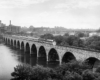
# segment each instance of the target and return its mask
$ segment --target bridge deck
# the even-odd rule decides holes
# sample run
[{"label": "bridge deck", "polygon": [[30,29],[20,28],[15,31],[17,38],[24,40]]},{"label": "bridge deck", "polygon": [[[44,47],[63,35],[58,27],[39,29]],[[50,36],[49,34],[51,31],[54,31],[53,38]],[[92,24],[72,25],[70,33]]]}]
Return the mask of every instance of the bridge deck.
[{"label": "bridge deck", "polygon": [[55,45],[48,43],[39,41],[39,40],[29,37],[23,36],[16,36],[10,35],[6,35],[4,36],[11,37],[17,39],[19,39],[29,41],[41,43],[43,43],[54,46],[55,47],[58,49],[61,49],[66,50],[66,47],[76,49],[89,51],[94,52],[98,52],[99,54],[100,51],[98,50],[91,49],[79,47],[73,46],[67,46]]}]

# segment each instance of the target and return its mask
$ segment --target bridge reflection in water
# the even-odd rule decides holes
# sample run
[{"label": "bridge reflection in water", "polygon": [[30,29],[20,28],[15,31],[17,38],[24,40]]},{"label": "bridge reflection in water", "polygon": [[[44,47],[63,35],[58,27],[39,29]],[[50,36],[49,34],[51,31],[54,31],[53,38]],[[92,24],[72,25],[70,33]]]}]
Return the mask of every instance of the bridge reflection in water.
[{"label": "bridge reflection in water", "polygon": [[[11,49],[15,50],[18,56],[18,61],[22,63],[29,64],[32,66],[39,65],[41,65],[45,67],[49,67],[53,68],[58,66],[59,65],[59,61],[54,61],[56,60],[52,61],[54,60],[47,62],[46,56],[45,58],[45,54],[44,57],[42,54],[42,57],[38,57],[37,59],[37,54],[33,53],[34,54],[28,54],[28,52],[24,52],[21,50],[14,48],[12,46],[8,46],[12,48]],[[42,52],[42,47],[41,50]],[[40,54],[40,56],[41,56],[41,55]]]}]

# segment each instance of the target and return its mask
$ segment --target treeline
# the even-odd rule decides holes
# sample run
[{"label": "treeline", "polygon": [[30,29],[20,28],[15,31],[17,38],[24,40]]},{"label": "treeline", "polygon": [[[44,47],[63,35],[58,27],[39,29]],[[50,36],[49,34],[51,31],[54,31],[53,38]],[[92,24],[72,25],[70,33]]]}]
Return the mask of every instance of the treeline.
[{"label": "treeline", "polygon": [[86,39],[81,39],[84,37],[85,37],[87,36],[83,33],[81,33],[77,35],[69,35],[66,33],[65,35],[61,36],[62,35],[54,36],[51,34],[47,34],[41,35],[41,38],[48,39],[52,39],[56,41],[57,45],[62,46],[72,46],[85,48],[90,49],[96,50],[100,50],[100,37],[98,36],[87,37]]},{"label": "treeline", "polygon": [[72,61],[74,62],[68,62],[70,63],[62,64],[61,66],[54,68],[56,69],[48,68],[47,66],[47,68],[37,65],[38,66],[33,66],[33,67],[29,65],[24,64],[22,65],[18,65],[14,68],[14,72],[11,73],[11,74],[13,78],[10,80],[100,80],[100,67],[99,67],[94,71],[87,65],[84,63],[76,61]]}]

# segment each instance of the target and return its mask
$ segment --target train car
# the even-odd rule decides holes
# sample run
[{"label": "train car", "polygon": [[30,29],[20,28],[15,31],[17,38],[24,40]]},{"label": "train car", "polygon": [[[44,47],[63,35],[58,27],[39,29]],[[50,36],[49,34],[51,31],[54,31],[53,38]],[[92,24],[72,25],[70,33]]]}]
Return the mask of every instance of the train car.
[{"label": "train car", "polygon": [[48,44],[55,45],[56,45],[56,42],[55,41],[51,39],[47,39],[39,38],[39,40],[38,38],[39,42]]},{"label": "train car", "polygon": [[[56,43],[54,40],[50,39],[46,39],[37,37],[36,39],[36,37],[24,36],[17,36],[20,38],[27,40],[33,41],[37,42],[44,43],[52,45],[54,45],[55,47]],[[17,37],[16,35],[12,35],[12,36]]]}]

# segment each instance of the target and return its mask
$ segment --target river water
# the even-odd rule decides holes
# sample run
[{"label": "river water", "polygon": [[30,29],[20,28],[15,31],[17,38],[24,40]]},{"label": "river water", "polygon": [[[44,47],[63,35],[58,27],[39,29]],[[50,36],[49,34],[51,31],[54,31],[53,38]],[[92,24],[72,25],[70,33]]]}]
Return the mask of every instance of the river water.
[{"label": "river water", "polygon": [[11,77],[11,72],[15,71],[14,70],[14,67],[19,64],[20,64],[20,61],[19,63],[17,55],[16,53],[15,55],[13,50],[10,50],[12,49],[3,44],[0,44],[0,80],[9,80]]},{"label": "river water", "polygon": [[0,44],[0,80],[10,80],[11,78],[11,73],[14,71],[14,67],[16,67],[16,65],[24,63],[31,64],[33,66],[37,64],[38,63],[38,64],[42,64],[43,66],[47,66],[48,65],[50,67],[58,66],[58,62],[57,64],[55,63],[51,64],[47,64],[47,63],[43,58],[41,62],[41,59],[40,62],[38,62],[37,61],[36,57],[32,56],[33,55],[29,56],[31,55],[26,55],[21,51],[11,48],[11,47],[4,44]]}]

